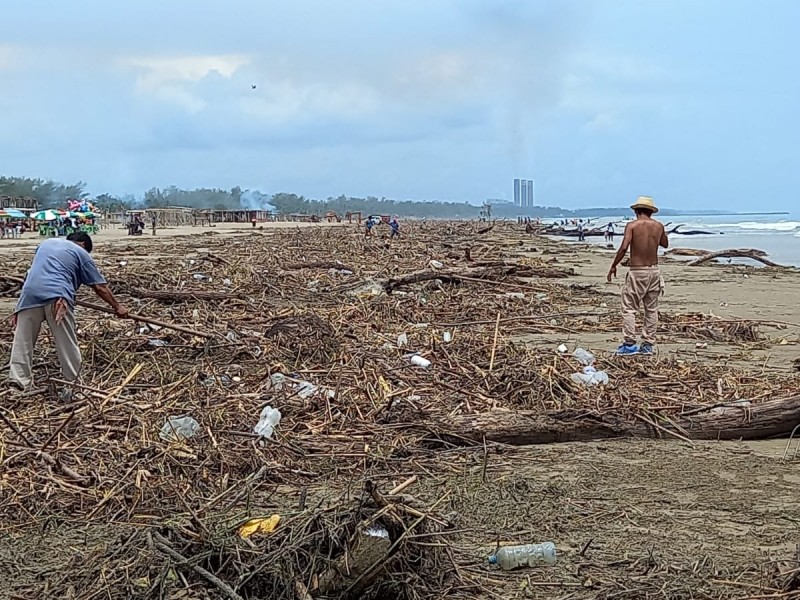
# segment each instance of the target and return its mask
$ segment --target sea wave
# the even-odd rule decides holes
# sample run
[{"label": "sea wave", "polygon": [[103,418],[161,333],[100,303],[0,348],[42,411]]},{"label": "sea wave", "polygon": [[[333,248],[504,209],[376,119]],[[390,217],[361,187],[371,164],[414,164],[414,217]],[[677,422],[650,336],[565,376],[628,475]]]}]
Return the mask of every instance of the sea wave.
[{"label": "sea wave", "polygon": [[708,225],[707,227],[718,228],[726,228],[761,231],[779,231],[790,232],[800,229],[800,222],[796,221],[779,221],[777,222],[750,222],[728,223]]}]

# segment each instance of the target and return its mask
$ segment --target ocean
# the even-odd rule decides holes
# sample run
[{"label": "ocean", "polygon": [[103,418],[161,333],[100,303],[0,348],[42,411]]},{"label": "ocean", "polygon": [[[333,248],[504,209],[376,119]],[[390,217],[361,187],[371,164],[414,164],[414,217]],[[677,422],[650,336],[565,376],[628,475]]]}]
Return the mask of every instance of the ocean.
[{"label": "ocean", "polygon": [[[696,248],[713,251],[734,248],[752,248],[766,251],[770,259],[778,264],[800,266],[800,215],[728,215],[706,216],[687,215],[656,217],[666,225],[668,230],[679,224],[683,225],[680,229],[689,230],[701,230],[714,232],[708,235],[670,235],[670,247]],[[592,219],[591,226],[606,225],[611,220],[618,224],[615,243],[619,244],[624,223],[624,217],[612,218]],[[591,243],[604,244],[603,238],[586,238]],[[745,264],[759,264],[744,259]]]}]

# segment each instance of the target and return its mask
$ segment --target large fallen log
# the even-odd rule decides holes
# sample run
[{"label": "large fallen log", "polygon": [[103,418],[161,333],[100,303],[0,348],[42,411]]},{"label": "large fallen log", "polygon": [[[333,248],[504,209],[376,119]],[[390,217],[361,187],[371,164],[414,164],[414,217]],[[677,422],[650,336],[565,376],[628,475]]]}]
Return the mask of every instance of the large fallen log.
[{"label": "large fallen log", "polygon": [[439,280],[445,283],[459,284],[463,281],[479,279],[488,281],[492,281],[510,276],[525,277],[556,278],[565,278],[575,274],[570,270],[541,266],[535,266],[512,263],[499,262],[495,263],[489,263],[485,266],[470,267],[458,270],[445,269],[436,271],[428,270],[419,271],[377,282],[389,293],[401,287],[416,283],[433,280]]},{"label": "large fallen log", "polygon": [[748,258],[762,263],[771,267],[779,267],[781,266],[765,258],[763,251],[752,249],[727,249],[708,253],[688,263],[688,266],[697,266],[718,258]]},{"label": "large fallen log", "polygon": [[674,234],[681,235],[714,235],[719,234],[723,236],[724,232],[716,232],[704,230],[694,230],[680,231],[679,229],[685,225],[679,224],[672,229],[667,232],[669,236]]},{"label": "large fallen log", "polygon": [[743,402],[712,406],[700,411],[690,411],[684,416],[670,415],[670,419],[655,420],[651,413],[627,420],[618,414],[600,414],[584,411],[564,411],[544,414],[532,411],[495,411],[457,417],[443,424],[437,434],[448,439],[480,442],[484,440],[515,445],[541,444],[628,437],[642,438],[677,437],[699,440],[760,439],[789,434],[800,421],[800,396],[750,404]]}]

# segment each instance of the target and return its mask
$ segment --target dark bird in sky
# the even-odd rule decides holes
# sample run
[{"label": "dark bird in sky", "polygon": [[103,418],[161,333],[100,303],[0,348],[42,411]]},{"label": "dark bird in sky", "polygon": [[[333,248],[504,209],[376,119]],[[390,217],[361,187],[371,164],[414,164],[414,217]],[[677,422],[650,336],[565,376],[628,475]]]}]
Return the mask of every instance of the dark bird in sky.
[{"label": "dark bird in sky", "polygon": [[257,87],[257,85],[256,84],[252,84],[251,87],[251,89],[255,90]]}]

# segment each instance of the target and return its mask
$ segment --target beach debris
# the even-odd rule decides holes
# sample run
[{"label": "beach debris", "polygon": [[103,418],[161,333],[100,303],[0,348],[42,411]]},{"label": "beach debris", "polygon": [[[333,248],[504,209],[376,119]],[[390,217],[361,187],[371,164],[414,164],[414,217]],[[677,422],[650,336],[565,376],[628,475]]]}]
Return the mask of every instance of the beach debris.
[{"label": "beach debris", "polygon": [[428,369],[431,365],[431,361],[418,354],[414,354],[409,357],[411,363],[422,368]]},{"label": "beach debris", "polygon": [[269,405],[267,405],[262,410],[260,414],[258,423],[255,426],[253,432],[263,438],[270,439],[281,420],[282,415],[280,410]]},{"label": "beach debris", "polygon": [[186,415],[170,417],[160,430],[159,436],[162,440],[171,442],[188,440],[193,437],[200,429],[200,425],[193,417]]},{"label": "beach debris", "polygon": [[444,331],[442,335],[442,338],[445,343],[449,343],[453,340],[453,336],[452,332],[448,331]]},{"label": "beach debris", "polygon": [[748,258],[770,267],[779,267],[781,266],[765,258],[766,253],[760,250],[752,249],[728,249],[714,252],[708,252],[688,263],[687,266],[693,267],[707,263],[718,258]]},{"label": "beach debris", "polygon": [[582,365],[587,366],[592,365],[595,360],[595,356],[591,353],[584,349],[579,347],[573,353],[573,357],[579,361]]},{"label": "beach debris", "polygon": [[488,559],[489,564],[497,565],[503,570],[507,571],[523,567],[534,567],[544,565],[552,565],[556,563],[557,559],[556,546],[551,542],[511,546],[505,546],[501,547],[492,555]]},{"label": "beach debris", "polygon": [[597,371],[591,364],[584,367],[582,372],[576,372],[571,375],[570,379],[576,383],[590,385],[606,385],[609,381],[609,377],[605,371]]},{"label": "beach debris", "polygon": [[557,351],[562,354],[567,352],[568,351],[568,347],[564,344],[560,344],[557,348]]},{"label": "beach debris", "polygon": [[264,518],[254,518],[249,520],[238,528],[238,534],[244,539],[248,539],[256,534],[265,535],[272,533],[278,526],[281,520],[281,516],[277,514],[273,514],[272,516]]},{"label": "beach debris", "polygon": [[512,299],[521,299],[519,300],[525,299],[525,294],[522,292],[507,292],[505,293],[497,296]]},{"label": "beach debris", "polygon": [[[456,471],[475,475],[469,464],[484,448],[491,495],[476,497],[482,506],[498,506],[493,443],[520,444],[621,437],[731,439],[788,435],[797,423],[800,374],[712,354],[702,361],[664,356],[648,363],[603,357],[611,382],[604,386],[571,379],[578,361],[552,355],[558,339],[615,334],[620,326],[617,311],[595,311],[602,286],[571,287],[539,277],[532,285],[526,273],[553,268],[542,255],[518,261],[520,233],[502,222],[475,244],[475,223],[409,223],[407,239],[388,253],[356,243],[353,227],[274,230],[267,235],[164,237],[146,261],[130,258],[143,252],[108,244],[101,255],[106,264],[129,258],[129,268],[113,270],[127,297],[161,321],[192,322],[203,338],[182,330],[161,334],[170,343],[156,352],[139,352],[155,335],[92,310],[80,314],[84,360],[81,385],[97,410],[82,411],[83,403],[42,408],[41,402],[23,402],[0,412],[4,454],[2,527],[47,546],[61,530],[42,529],[42,523],[84,523],[104,533],[103,548],[69,542],[68,561],[34,561],[38,553],[24,555],[24,585],[10,579],[13,593],[25,598],[69,597],[97,580],[115,600],[137,594],[181,595],[185,583],[197,597],[332,597],[334,587],[354,598],[373,576],[401,584],[407,597],[444,596],[456,589],[478,598],[499,590],[481,577],[458,578],[475,567],[475,552],[461,552],[461,532],[443,528],[435,507],[464,504],[459,492],[426,484],[418,505],[387,495],[383,506],[352,492],[368,470],[384,481],[399,481],[411,474],[444,482]],[[710,582],[715,565],[677,571],[657,568],[632,584],[630,564],[606,568],[630,550],[631,534],[597,552],[590,595],[727,596],[730,588]],[[770,322],[664,310],[659,331],[673,339],[710,342],[717,337],[743,347]],[[203,415],[203,439],[164,449],[150,443],[166,416],[183,413]],[[229,264],[204,262],[203,271],[217,280],[232,279],[241,298],[227,288],[214,290],[179,265],[187,257],[208,251],[231,258]],[[264,517],[290,510],[273,532],[244,542],[238,534],[239,518]],[[359,276],[328,278],[327,269],[286,269],[299,255],[309,262],[343,256]],[[25,266],[11,253],[1,262],[0,293],[18,294]],[[387,274],[404,284],[405,295],[351,295],[353,290]],[[265,403],[283,412],[269,442],[253,431]],[[774,594],[759,572],[740,562],[728,565],[757,593]],[[550,303],[510,302],[497,293],[534,287],[548,294]],[[431,256],[447,257],[456,270],[428,271],[431,280],[410,279]],[[438,367],[415,367],[394,342],[405,331],[414,350]],[[508,478],[515,495],[538,492],[522,471]],[[372,555],[353,561],[362,538],[383,544]],[[514,519],[496,529],[497,540],[518,537]],[[57,361],[52,343],[40,348],[48,372]],[[147,516],[147,527],[120,528],[128,516]],[[323,594],[318,583],[332,564],[331,585]],[[635,545],[630,561],[648,561],[647,551]],[[326,281],[325,294],[306,289],[310,280]],[[3,329],[0,340],[9,351],[14,329]],[[457,343],[442,344],[443,333],[459,330]],[[745,397],[752,405],[710,409]],[[355,563],[365,566],[361,581],[349,576]],[[365,533],[374,524],[389,533],[387,538]],[[274,389],[272,374],[284,374],[281,393]],[[254,514],[251,507],[273,504],[281,507]],[[386,593],[383,585],[371,588],[365,598]],[[466,245],[473,249],[469,270],[463,258]],[[477,524],[494,532],[500,520]],[[229,330],[239,334],[235,345],[224,338]],[[518,341],[529,334],[543,336],[532,342]],[[68,420],[76,407],[81,422]],[[563,516],[557,503],[549,515]],[[664,546],[667,557],[677,546]]]}]

